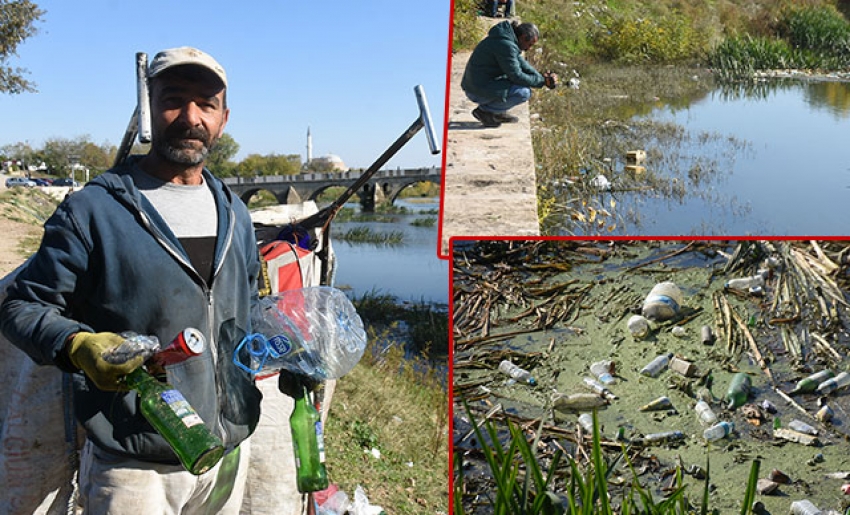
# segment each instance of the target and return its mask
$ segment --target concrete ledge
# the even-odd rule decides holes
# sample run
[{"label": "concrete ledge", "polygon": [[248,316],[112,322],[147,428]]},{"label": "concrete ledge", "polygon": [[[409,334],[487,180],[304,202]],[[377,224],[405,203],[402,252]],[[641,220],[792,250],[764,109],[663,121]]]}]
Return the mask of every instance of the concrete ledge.
[{"label": "concrete ledge", "polygon": [[448,258],[450,237],[536,236],[540,235],[537,208],[535,165],[531,138],[528,102],[510,110],[520,121],[516,123],[504,124],[497,128],[486,128],[470,114],[476,105],[467,99],[459,86],[470,52],[452,55],[447,138],[445,142],[446,161],[443,174],[442,218],[440,222],[440,257]]}]

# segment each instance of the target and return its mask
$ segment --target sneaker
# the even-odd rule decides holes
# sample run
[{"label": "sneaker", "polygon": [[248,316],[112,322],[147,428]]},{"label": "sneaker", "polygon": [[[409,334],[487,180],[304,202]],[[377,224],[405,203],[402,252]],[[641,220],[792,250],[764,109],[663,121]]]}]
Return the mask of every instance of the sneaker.
[{"label": "sneaker", "polygon": [[472,111],[472,115],[484,125],[484,127],[492,128],[499,127],[502,123],[496,118],[496,114],[476,108]]},{"label": "sneaker", "polygon": [[495,120],[501,123],[515,123],[519,121],[518,117],[504,113],[493,113]]}]

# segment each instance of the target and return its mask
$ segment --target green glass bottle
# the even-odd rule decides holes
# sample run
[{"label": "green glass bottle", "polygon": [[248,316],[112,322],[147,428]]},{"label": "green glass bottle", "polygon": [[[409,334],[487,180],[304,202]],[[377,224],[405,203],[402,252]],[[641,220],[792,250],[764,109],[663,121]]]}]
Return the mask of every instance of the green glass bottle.
[{"label": "green glass bottle", "polygon": [[180,392],[167,383],[160,382],[140,367],[124,377],[126,384],[138,393],[141,412],[150,423],[169,444],[185,468],[193,474],[199,475],[209,470],[223,457],[224,449],[221,440],[213,434]]},{"label": "green glass bottle", "polygon": [[809,393],[814,392],[821,383],[834,377],[834,373],[830,369],[825,369],[804,378],[798,382],[793,390],[788,393],[791,395],[795,395],[801,393]]},{"label": "green glass bottle", "polygon": [[290,418],[290,422],[296,466],[297,489],[302,493],[320,491],[328,488],[328,479],[325,464],[323,432],[319,413],[310,401],[307,389],[304,387],[304,395],[295,399],[295,405]]},{"label": "green glass bottle", "polygon": [[751,388],[751,379],[746,373],[740,372],[734,375],[728,388],[725,399],[726,399],[728,409],[733,410],[741,406],[747,402]]}]

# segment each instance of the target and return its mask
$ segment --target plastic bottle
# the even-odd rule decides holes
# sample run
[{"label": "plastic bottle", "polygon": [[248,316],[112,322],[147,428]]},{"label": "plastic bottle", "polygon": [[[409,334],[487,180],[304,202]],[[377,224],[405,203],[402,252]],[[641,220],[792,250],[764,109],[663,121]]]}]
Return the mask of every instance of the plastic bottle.
[{"label": "plastic bottle", "polygon": [[614,362],[610,360],[604,360],[591,364],[590,371],[593,373],[601,383],[607,385],[612,384],[616,381],[613,375],[615,368]]},{"label": "plastic bottle", "polygon": [[812,503],[808,500],[793,501],[790,507],[790,513],[793,515],[821,515],[823,512],[820,510]]},{"label": "plastic bottle", "polygon": [[680,431],[669,431],[665,432],[648,434],[642,437],[633,439],[633,442],[638,445],[645,445],[661,443],[674,443],[685,439],[686,435]]},{"label": "plastic bottle", "polygon": [[703,345],[713,345],[715,337],[710,326],[704,324],[701,328],[701,341]]},{"label": "plastic bottle", "polygon": [[726,421],[722,421],[704,430],[703,437],[706,441],[716,441],[726,437],[734,430],[734,424]]},{"label": "plastic bottle", "polygon": [[646,337],[649,333],[651,328],[648,320],[643,315],[634,315],[627,321],[627,326],[633,338],[640,340]]},{"label": "plastic bottle", "polygon": [[797,419],[795,419],[788,423],[788,428],[799,432],[815,436],[817,436],[819,431],[812,426],[808,424]]},{"label": "plastic bottle", "polygon": [[616,400],[618,397],[612,393],[609,389],[600,383],[593,379],[589,377],[584,377],[583,382],[590,390],[610,400]]},{"label": "plastic bottle", "polygon": [[298,491],[302,493],[313,492],[326,489],[329,485],[325,463],[325,457],[322,425],[319,413],[310,401],[308,390],[304,388],[303,395],[295,399],[295,405],[290,418],[291,431],[296,467],[296,479]]},{"label": "plastic bottle", "polygon": [[578,412],[591,410],[595,408],[600,408],[607,405],[606,399],[597,394],[585,393],[581,393],[566,395],[556,393],[552,399],[552,405],[555,410],[566,412]]},{"label": "plastic bottle", "polygon": [[643,303],[642,312],[643,316],[650,320],[659,321],[669,320],[678,314],[683,300],[681,291],[675,283],[671,282],[663,282],[655,285],[650,292]]},{"label": "plastic bottle", "polygon": [[663,354],[658,356],[640,370],[640,374],[651,377],[656,377],[666,368],[674,354],[672,352],[667,354]]},{"label": "plastic bottle", "polygon": [[268,373],[284,369],[319,380],[336,379],[348,373],[361,358],[366,344],[366,335],[362,322],[353,305],[341,290],[325,286],[316,286],[286,291],[276,296],[268,296],[260,299],[258,309],[252,313],[252,333],[245,336],[235,349],[232,360],[240,368],[251,374]]},{"label": "plastic bottle", "polygon": [[672,402],[667,396],[662,396],[640,407],[639,410],[643,412],[650,411],[662,411],[674,409]]},{"label": "plastic bottle", "polygon": [[592,433],[593,429],[593,421],[591,413],[583,413],[578,417],[578,421],[582,428],[588,433]]},{"label": "plastic bottle", "polygon": [[841,372],[833,378],[827,380],[818,385],[817,390],[818,394],[827,395],[837,390],[850,385],[850,374],[847,372]]},{"label": "plastic bottle", "polygon": [[728,409],[734,409],[741,406],[746,403],[751,389],[751,379],[746,373],[740,372],[734,375],[728,388],[725,399],[726,399]]},{"label": "plastic bottle", "polygon": [[742,291],[750,290],[752,288],[764,286],[764,276],[760,274],[757,274],[752,276],[732,279],[726,282],[723,286],[727,289],[730,289]]},{"label": "plastic bottle", "polygon": [[789,393],[791,395],[795,395],[801,393],[805,393],[814,392],[820,384],[834,377],[834,373],[830,369],[825,369],[800,380],[796,385]]},{"label": "plastic bottle", "polygon": [[180,392],[168,384],[159,381],[140,368],[125,376],[126,385],[138,393],[141,412],[162,437],[168,442],[183,465],[191,473],[197,475],[207,471],[219,461],[225,452],[221,440],[211,432]]},{"label": "plastic bottle", "polygon": [[502,373],[517,381],[523,382],[533,386],[537,384],[536,380],[532,376],[530,372],[514,364],[508,360],[503,360],[499,365],[498,370]]},{"label": "plastic bottle", "polygon": [[717,423],[717,417],[708,403],[703,400],[699,400],[694,407],[698,419],[702,426],[707,427],[711,426]]}]

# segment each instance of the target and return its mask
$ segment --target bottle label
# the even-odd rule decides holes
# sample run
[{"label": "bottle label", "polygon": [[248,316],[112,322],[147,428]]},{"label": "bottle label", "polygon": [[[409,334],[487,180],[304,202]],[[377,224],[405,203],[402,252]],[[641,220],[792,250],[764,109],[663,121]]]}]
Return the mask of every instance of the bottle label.
[{"label": "bottle label", "polygon": [[325,450],[323,434],[323,430],[321,421],[317,421],[315,424],[315,429],[317,440],[317,444],[319,456],[319,462],[324,464],[325,460]]},{"label": "bottle label", "polygon": [[277,358],[285,356],[290,353],[292,346],[290,341],[285,335],[276,335],[268,340],[268,347],[273,358]]},{"label": "bottle label", "polygon": [[169,407],[181,420],[187,428],[203,423],[203,421],[179,391],[174,389],[164,391],[160,396]]}]

